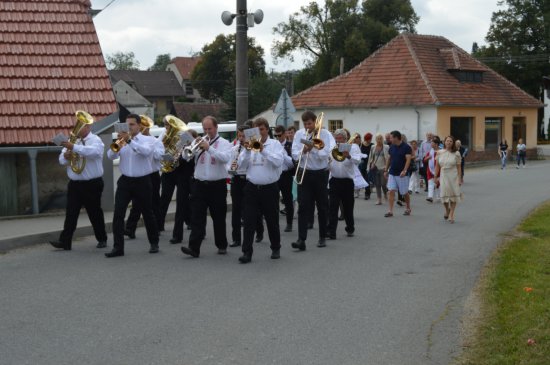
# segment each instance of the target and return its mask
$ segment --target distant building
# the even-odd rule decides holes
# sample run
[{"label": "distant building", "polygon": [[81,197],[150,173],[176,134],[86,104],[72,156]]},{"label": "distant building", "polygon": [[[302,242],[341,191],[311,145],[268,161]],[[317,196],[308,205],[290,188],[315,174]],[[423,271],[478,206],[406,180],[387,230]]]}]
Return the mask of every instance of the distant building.
[{"label": "distant building", "polygon": [[548,129],[549,128],[550,120],[550,77],[543,77],[544,93],[543,91],[544,99],[544,112],[543,123],[544,129],[543,134],[547,140],[550,137]]},{"label": "distant building", "polygon": [[0,92],[2,99],[0,106],[0,194],[0,215],[13,215],[33,211],[37,212],[53,195],[63,193],[67,181],[65,169],[58,165],[59,149],[51,145],[50,140],[58,133],[68,134],[75,125],[75,111],[81,109],[93,115],[100,126],[104,120],[116,120],[117,106],[94,25],[89,12],[91,4],[89,0],[3,0],[0,6]]},{"label": "distant building", "polygon": [[[398,129],[410,139],[424,139],[427,132],[433,132],[442,137],[452,134],[470,148],[469,159],[495,159],[497,147],[501,139],[505,139],[514,147],[519,138],[523,138],[531,153],[537,149],[537,113],[542,104],[537,100],[509,81],[475,59],[444,37],[423,35],[401,34],[348,72],[312,87],[292,97],[292,101],[297,110],[293,115],[294,121],[299,121],[301,113],[307,109],[325,113],[324,126],[332,131],[344,127],[353,132],[385,133]],[[277,116],[270,110],[261,114],[273,123]]]},{"label": "distant building", "polygon": [[185,93],[185,97],[191,102],[207,102],[201,96],[198,90],[193,88],[191,80],[191,74],[194,68],[201,59],[200,57],[175,57],[167,67],[167,71],[171,71],[175,74],[178,81],[182,87]]},{"label": "distant building", "polygon": [[146,99],[133,88],[124,81],[119,79],[113,86],[113,88],[117,102],[127,110],[131,113],[142,115],[146,115],[153,119],[154,117],[154,105],[150,101]]},{"label": "distant building", "polygon": [[111,70],[109,72],[113,85],[122,80],[143,97],[154,105],[154,119],[158,121],[165,115],[169,113],[173,106],[173,103],[186,96],[174,73],[170,71],[151,71],[129,70]]},{"label": "distant building", "polygon": [[212,116],[216,117],[219,122],[225,121],[222,115],[223,111],[227,109],[227,105],[223,103],[181,103],[175,102],[171,114],[173,114],[187,123],[192,122],[201,122],[205,116]]}]

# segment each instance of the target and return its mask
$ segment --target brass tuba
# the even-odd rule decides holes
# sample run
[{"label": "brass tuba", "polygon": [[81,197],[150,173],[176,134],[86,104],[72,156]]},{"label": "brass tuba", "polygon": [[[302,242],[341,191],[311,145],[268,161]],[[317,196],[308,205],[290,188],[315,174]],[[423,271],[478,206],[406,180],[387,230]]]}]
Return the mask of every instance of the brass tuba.
[{"label": "brass tuba", "polygon": [[179,134],[185,132],[189,129],[185,123],[180,119],[172,115],[166,115],[164,119],[166,126],[165,134],[162,141],[165,148],[165,154],[171,155],[173,159],[171,160],[164,160],[160,162],[162,166],[161,170],[165,173],[174,171],[179,166],[179,158],[182,152],[182,148],[178,148],[177,145],[180,139]]},{"label": "brass tuba", "polygon": [[[341,162],[345,160],[345,158],[342,151],[341,153],[339,150],[339,144],[337,144],[331,151],[331,155],[332,159],[336,161]],[[347,144],[352,144],[358,134],[356,133],[352,135],[352,136],[347,142]]]},{"label": "brass tuba", "polygon": [[[88,113],[79,109],[75,114],[77,121],[73,129],[70,134],[68,141],[74,145],[80,137],[79,136],[81,129],[87,125],[91,125],[94,121],[93,117]],[[86,158],[81,156],[73,151],[70,158],[70,166],[72,171],[77,174],[81,174],[86,166]]]}]

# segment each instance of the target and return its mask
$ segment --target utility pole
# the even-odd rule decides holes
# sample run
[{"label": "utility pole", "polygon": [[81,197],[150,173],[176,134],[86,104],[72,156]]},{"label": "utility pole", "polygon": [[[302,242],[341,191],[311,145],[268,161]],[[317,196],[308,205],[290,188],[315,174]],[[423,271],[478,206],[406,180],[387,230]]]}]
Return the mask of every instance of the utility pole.
[{"label": "utility pole", "polygon": [[244,124],[248,118],[248,94],[249,86],[248,63],[248,45],[247,34],[248,28],[261,23],[263,19],[263,10],[257,10],[253,13],[247,13],[247,0],[237,0],[236,3],[237,6],[235,15],[228,11],[224,11],[221,17],[224,24],[228,26],[232,24],[234,18],[236,18],[236,109],[236,116],[237,126]]}]

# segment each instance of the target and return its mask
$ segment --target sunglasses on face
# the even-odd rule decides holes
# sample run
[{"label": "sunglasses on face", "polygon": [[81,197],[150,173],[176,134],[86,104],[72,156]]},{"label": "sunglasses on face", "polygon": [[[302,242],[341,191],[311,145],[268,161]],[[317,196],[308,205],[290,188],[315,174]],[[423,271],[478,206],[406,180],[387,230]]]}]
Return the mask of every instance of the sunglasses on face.
[{"label": "sunglasses on face", "polygon": [[276,136],[277,138],[282,136],[282,134],[275,134],[275,138]]}]

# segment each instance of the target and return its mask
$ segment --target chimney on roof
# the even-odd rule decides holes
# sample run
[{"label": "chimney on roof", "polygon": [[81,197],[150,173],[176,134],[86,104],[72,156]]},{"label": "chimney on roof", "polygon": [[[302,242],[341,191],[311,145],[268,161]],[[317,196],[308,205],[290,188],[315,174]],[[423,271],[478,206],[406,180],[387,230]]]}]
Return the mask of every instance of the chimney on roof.
[{"label": "chimney on roof", "polygon": [[344,72],[344,57],[341,57],[340,60],[340,74],[341,76]]}]

